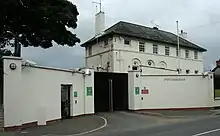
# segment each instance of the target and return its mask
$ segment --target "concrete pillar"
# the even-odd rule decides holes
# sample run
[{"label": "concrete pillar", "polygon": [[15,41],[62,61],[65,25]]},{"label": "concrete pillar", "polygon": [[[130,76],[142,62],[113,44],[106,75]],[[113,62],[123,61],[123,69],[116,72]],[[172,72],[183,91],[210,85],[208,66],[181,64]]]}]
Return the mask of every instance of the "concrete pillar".
[{"label": "concrete pillar", "polygon": [[140,84],[141,82],[140,78],[141,80],[140,72],[137,72],[131,71],[129,72],[128,73],[129,88],[128,92],[129,90],[129,110],[137,110],[141,109],[141,88]]},{"label": "concrete pillar", "polygon": [[21,63],[22,58],[13,57],[3,57],[4,75],[4,89],[3,93],[4,117],[4,127],[13,126],[18,126],[22,125],[22,105],[23,105],[22,101],[22,97],[25,97],[23,93],[22,92],[21,71],[22,70]]},{"label": "concrete pillar", "polygon": [[85,86],[84,91],[85,89],[84,94],[84,114],[94,114],[94,70],[90,70],[91,74],[89,75],[85,75],[84,78],[85,81],[84,84],[85,85],[84,88]]}]

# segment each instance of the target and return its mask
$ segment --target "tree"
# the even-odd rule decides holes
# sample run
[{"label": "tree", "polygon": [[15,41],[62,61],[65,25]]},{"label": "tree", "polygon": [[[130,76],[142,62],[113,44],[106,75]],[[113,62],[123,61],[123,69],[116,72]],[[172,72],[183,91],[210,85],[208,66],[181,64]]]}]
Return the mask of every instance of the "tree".
[{"label": "tree", "polygon": [[75,29],[77,26],[76,21],[77,23],[77,17],[79,14],[77,10],[77,7],[70,2],[66,0],[1,0],[0,9],[0,48],[5,48],[3,47],[10,46],[15,47],[15,51],[14,56],[20,57],[21,46],[26,47],[30,46],[37,47],[48,48],[53,46],[52,41],[55,41],[57,44],[62,45],[74,46],[78,42],[80,42],[80,39],[76,37],[77,36],[66,29],[66,27]]}]

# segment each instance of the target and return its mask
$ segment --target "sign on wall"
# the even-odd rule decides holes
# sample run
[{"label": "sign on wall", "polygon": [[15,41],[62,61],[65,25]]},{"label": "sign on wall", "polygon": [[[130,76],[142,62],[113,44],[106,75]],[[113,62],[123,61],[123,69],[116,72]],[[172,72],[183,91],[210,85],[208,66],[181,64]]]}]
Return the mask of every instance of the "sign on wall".
[{"label": "sign on wall", "polygon": [[164,78],[164,81],[185,81],[187,79],[183,78]]},{"label": "sign on wall", "polygon": [[138,95],[140,94],[140,88],[139,87],[135,87],[135,94]]},{"label": "sign on wall", "polygon": [[77,91],[74,91],[74,97],[78,97],[78,95]]},{"label": "sign on wall", "polygon": [[149,94],[149,91],[145,86],[143,90],[141,90],[141,94]]},{"label": "sign on wall", "polygon": [[92,96],[92,87],[87,87],[87,96]]}]

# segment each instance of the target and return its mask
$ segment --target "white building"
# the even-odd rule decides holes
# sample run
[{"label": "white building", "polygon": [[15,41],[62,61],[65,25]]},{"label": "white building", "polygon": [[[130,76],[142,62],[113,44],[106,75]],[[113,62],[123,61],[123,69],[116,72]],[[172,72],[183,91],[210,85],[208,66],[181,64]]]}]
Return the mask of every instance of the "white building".
[{"label": "white building", "polygon": [[155,27],[151,28],[139,25],[121,21],[117,23],[108,29],[104,30],[104,23],[105,17],[103,12],[101,12],[96,15],[96,36],[89,40],[80,46],[87,48],[86,49],[86,53],[85,60],[86,66],[94,68],[98,71],[117,72],[126,73],[130,70],[141,70],[147,74],[177,74],[180,67],[180,73],[185,74],[197,74],[203,72],[203,53],[207,50],[191,42],[180,37],[180,60],[178,54],[177,37],[175,34],[161,30]]}]

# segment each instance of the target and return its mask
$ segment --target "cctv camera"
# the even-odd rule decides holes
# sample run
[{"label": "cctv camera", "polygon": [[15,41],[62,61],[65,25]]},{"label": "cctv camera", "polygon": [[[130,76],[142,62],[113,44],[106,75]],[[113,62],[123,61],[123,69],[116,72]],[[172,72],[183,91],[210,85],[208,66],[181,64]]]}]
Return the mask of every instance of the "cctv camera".
[{"label": "cctv camera", "polygon": [[102,68],[102,66],[100,65],[98,65],[98,68]]},{"label": "cctv camera", "polygon": [[26,64],[27,63],[31,65],[37,65],[37,63],[33,61],[29,60],[26,60]]},{"label": "cctv camera", "polygon": [[209,76],[208,75],[209,73],[208,72],[204,72],[203,74],[202,72],[203,77]]}]

